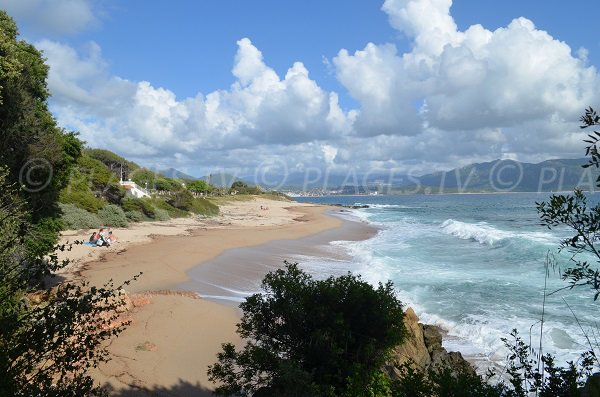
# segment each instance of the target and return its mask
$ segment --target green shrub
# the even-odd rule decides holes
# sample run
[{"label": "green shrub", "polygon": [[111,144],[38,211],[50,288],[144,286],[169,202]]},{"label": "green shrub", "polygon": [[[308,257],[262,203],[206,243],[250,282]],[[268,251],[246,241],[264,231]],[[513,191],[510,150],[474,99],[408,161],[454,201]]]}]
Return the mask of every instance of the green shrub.
[{"label": "green shrub", "polygon": [[102,222],[97,215],[80,208],[73,204],[59,204],[62,214],[61,219],[63,223],[63,227],[66,229],[72,229],[76,230],[81,229],[89,229],[101,227]]},{"label": "green shrub", "polygon": [[177,192],[169,198],[168,203],[172,206],[179,209],[184,210],[189,210],[192,208],[194,201],[194,197],[188,190],[182,190]]},{"label": "green shrub", "polygon": [[155,210],[150,199],[143,199],[130,197],[123,200],[122,203],[122,207],[125,212],[132,211],[137,211],[141,212],[145,216],[152,219],[155,217]]},{"label": "green shrub", "polygon": [[125,214],[128,220],[132,222],[140,222],[145,220],[144,214],[140,211],[134,210],[130,211],[125,211]]},{"label": "green shrub", "polygon": [[86,176],[82,174],[79,170],[74,170],[71,175],[68,185],[60,192],[59,201],[65,204],[72,204],[80,208],[90,212],[95,213],[100,209],[103,208],[106,202],[100,198],[98,198],[90,188],[89,183]]},{"label": "green shrub", "polygon": [[109,204],[103,208],[98,212],[98,216],[99,216],[104,225],[108,225],[116,227],[127,227],[128,223],[126,215],[122,208],[118,206],[113,204]]},{"label": "green shrub", "polygon": [[165,210],[171,218],[176,218],[185,217],[189,215],[187,211],[176,208],[171,205],[167,202],[165,198],[161,197],[156,197],[150,200],[155,208]]},{"label": "green shrub", "polygon": [[219,209],[218,205],[207,199],[201,198],[195,198],[192,203],[190,209],[193,213],[206,216],[214,216],[219,214]]},{"label": "green shrub", "polygon": [[105,198],[109,202],[115,204],[119,204],[125,195],[125,189],[119,184],[119,180],[116,174],[100,161],[93,158],[87,155],[83,155],[79,160],[77,165],[79,170],[87,179],[88,184],[96,196]]},{"label": "green shrub", "polygon": [[162,221],[166,221],[170,219],[170,217],[168,211],[163,209],[157,208],[155,210],[155,220]]}]

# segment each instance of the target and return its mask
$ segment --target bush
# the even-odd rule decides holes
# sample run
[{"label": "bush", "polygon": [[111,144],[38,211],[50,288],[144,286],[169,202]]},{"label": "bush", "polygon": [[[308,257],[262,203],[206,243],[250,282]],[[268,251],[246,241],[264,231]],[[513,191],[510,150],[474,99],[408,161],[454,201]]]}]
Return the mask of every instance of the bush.
[{"label": "bush", "polygon": [[125,212],[132,211],[138,211],[147,217],[153,219],[155,216],[155,209],[150,199],[146,199],[134,198],[130,197],[123,200],[122,207]]},{"label": "bush", "polygon": [[248,297],[240,306],[244,313],[236,331],[247,342],[240,352],[231,342],[223,344],[223,351],[217,354],[218,362],[209,367],[208,374],[211,381],[221,383],[216,389],[217,395],[252,395],[260,390],[261,395],[278,396],[366,396],[365,390],[379,383],[380,370],[392,348],[404,340],[405,332],[402,305],[396,296],[391,282],[373,287],[358,276],[350,275],[316,281],[294,264],[286,263],[286,267],[267,274],[262,283],[262,292]]},{"label": "bush", "polygon": [[189,210],[192,208],[194,201],[194,196],[190,192],[186,190],[182,190],[175,193],[168,201],[169,204],[174,207],[183,210]]},{"label": "bush", "polygon": [[144,214],[140,211],[134,210],[132,211],[125,211],[125,214],[128,220],[132,222],[141,222],[145,220]]},{"label": "bush", "polygon": [[159,221],[165,221],[170,220],[170,217],[168,211],[163,209],[158,208],[156,209],[155,210],[155,219]]},{"label": "bush", "polygon": [[98,216],[78,207],[73,204],[59,204],[62,214],[61,219],[63,223],[63,227],[66,229],[72,229],[76,230],[81,229],[89,229],[101,227],[102,221]]},{"label": "bush", "polygon": [[189,215],[187,211],[176,208],[171,205],[167,202],[165,198],[161,197],[155,197],[151,201],[155,208],[165,210],[168,214],[170,218],[174,218],[185,217]]},{"label": "bush", "polygon": [[214,216],[219,214],[219,209],[218,205],[207,199],[201,198],[195,198],[192,203],[190,210],[191,211],[196,214],[208,216]]},{"label": "bush", "polygon": [[77,170],[74,170],[71,175],[68,185],[60,192],[59,201],[65,204],[72,204],[89,212],[95,213],[105,205],[105,201],[95,195],[90,188],[87,177]]},{"label": "bush", "polygon": [[118,206],[113,204],[109,204],[103,208],[98,212],[98,216],[99,216],[104,225],[108,225],[116,227],[127,227],[128,223],[126,215],[122,208]]}]

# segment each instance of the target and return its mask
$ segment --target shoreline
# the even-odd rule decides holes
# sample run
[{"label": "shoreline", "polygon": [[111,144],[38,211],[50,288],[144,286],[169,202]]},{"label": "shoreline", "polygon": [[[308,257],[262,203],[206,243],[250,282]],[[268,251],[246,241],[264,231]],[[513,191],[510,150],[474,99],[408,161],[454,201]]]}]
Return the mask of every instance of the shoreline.
[{"label": "shoreline", "polygon": [[[303,267],[303,257],[324,259],[331,262],[350,260],[351,256],[344,250],[332,249],[330,243],[334,241],[362,241],[373,237],[378,232],[377,228],[356,218],[351,220],[341,214],[346,211],[334,207],[328,207],[323,215],[335,218],[342,222],[338,227],[290,240],[277,239],[265,242],[259,245],[248,247],[233,247],[226,250],[214,258],[203,262],[187,271],[189,280],[179,285],[178,289],[192,290],[198,293],[200,297],[235,308],[247,296],[256,292],[260,289],[260,283],[267,273],[283,266],[284,261],[297,262]],[[330,269],[325,268],[319,275],[330,274]],[[350,269],[345,269],[344,273]]]},{"label": "shoreline", "polygon": [[[159,225],[147,225],[145,235],[130,238],[128,230],[118,230],[122,243],[106,249],[83,246],[83,252],[70,253],[77,262],[59,276],[84,280],[94,285],[101,285],[112,279],[118,285],[143,271],[140,278],[126,287],[129,298],[129,310],[123,315],[133,323],[117,338],[111,341],[108,348],[113,359],[93,372],[94,379],[115,393],[134,390],[142,396],[165,391],[174,395],[211,395],[212,383],[208,381],[206,373],[207,366],[214,363],[222,342],[231,342],[240,346],[241,341],[235,332],[240,316],[239,309],[199,297],[197,292],[182,287],[189,279],[188,271],[199,268],[230,250],[248,250],[268,244],[277,245],[293,245],[300,239],[325,243],[328,235],[344,240],[348,229],[342,226],[349,221],[331,215],[337,208],[294,202],[279,202],[255,198],[246,202],[238,202],[222,206],[223,214],[215,218],[190,220],[176,220]],[[351,239],[367,238],[376,230],[357,221],[359,228],[370,231],[347,236]],[[253,273],[261,279],[268,270],[263,269]],[[72,233],[65,233],[64,240],[75,237]],[[266,212],[258,207],[269,206]]]}]

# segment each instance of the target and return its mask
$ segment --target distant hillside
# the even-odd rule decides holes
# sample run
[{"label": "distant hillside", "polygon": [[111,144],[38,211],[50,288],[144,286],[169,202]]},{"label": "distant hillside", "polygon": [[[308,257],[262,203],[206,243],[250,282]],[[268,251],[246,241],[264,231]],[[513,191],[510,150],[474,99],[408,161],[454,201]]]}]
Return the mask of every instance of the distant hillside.
[{"label": "distant hillside", "polygon": [[173,168],[169,168],[167,169],[158,171],[158,174],[174,179],[198,180],[201,179],[190,175]]},{"label": "distant hillside", "polygon": [[514,160],[497,160],[490,162],[472,164],[464,167],[442,172],[438,172],[421,176],[418,180],[422,189],[427,189],[432,192],[442,191],[451,192],[482,192],[505,191],[530,192],[543,191],[556,191],[571,190],[577,187],[588,189],[595,187],[595,178],[592,169],[585,169],[581,166],[586,163],[587,159],[554,159],[535,164],[519,162]]},{"label": "distant hillside", "polygon": [[210,175],[197,178],[205,181],[215,187],[220,188],[229,188],[234,182],[239,181],[245,182],[249,186],[254,186],[254,184],[248,181],[239,178],[234,175],[226,173],[220,172],[215,173],[211,173]]}]

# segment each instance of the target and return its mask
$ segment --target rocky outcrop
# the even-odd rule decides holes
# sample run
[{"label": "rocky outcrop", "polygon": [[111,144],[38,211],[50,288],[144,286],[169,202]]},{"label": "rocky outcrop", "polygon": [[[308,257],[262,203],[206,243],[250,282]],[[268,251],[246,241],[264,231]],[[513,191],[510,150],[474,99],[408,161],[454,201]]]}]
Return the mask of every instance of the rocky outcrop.
[{"label": "rocky outcrop", "polygon": [[399,368],[404,365],[409,365],[416,369],[420,369],[427,373],[430,369],[437,370],[444,368],[448,368],[454,373],[465,372],[475,374],[475,370],[462,356],[459,352],[448,352],[442,345],[442,334],[437,326],[423,324],[419,323],[417,316],[412,308],[408,308],[405,313],[404,322],[407,332],[405,342],[394,349],[392,357],[386,369],[392,377],[400,377],[400,372]]}]

